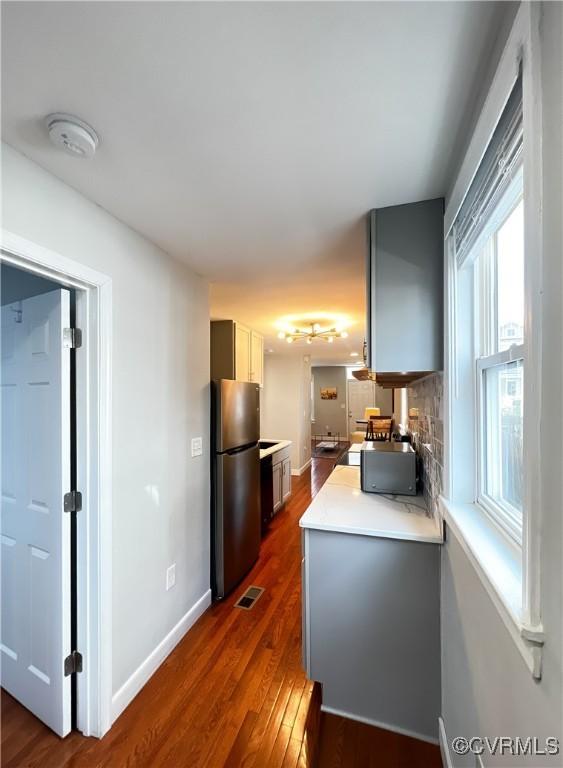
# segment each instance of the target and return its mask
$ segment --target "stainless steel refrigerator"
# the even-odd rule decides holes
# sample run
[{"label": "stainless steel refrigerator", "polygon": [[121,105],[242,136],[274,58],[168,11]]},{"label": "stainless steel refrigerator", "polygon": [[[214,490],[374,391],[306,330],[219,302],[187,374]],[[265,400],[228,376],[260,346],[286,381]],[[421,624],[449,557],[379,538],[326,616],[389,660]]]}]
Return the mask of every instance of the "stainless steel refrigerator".
[{"label": "stainless steel refrigerator", "polygon": [[212,572],[211,576],[213,595],[218,598],[224,597],[240,582],[258,558],[261,537],[260,494],[260,458],[259,454],[260,420],[259,387],[255,384],[222,379],[211,382],[212,420],[211,424],[212,446],[212,492],[211,497]]}]

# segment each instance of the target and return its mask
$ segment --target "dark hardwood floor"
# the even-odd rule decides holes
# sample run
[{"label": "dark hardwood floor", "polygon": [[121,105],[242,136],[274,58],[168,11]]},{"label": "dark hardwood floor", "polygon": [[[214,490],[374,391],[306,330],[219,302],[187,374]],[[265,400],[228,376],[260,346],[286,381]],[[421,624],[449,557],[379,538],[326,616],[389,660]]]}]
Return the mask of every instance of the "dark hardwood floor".
[{"label": "dark hardwood floor", "polygon": [[[315,766],[319,768],[437,768],[442,765],[438,747],[320,712],[320,687],[307,680],[301,666],[300,568],[300,534],[298,520],[333,468],[333,461],[314,459],[312,469],[299,478],[293,478],[293,494],[285,509],[275,518],[262,546],[260,559],[235,594],[210,608],[175,649],[102,740],[86,738],[75,732],[62,741],[11,697],[2,691],[1,724],[1,768],[204,768],[286,768]],[[232,605],[251,583],[266,589],[251,611],[236,609]]]}]

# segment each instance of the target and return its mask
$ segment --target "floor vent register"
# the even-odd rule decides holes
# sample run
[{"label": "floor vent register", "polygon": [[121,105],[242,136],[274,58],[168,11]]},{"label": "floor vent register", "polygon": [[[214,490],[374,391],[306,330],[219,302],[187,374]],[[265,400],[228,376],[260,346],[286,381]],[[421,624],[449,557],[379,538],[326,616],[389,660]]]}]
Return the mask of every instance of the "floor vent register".
[{"label": "floor vent register", "polygon": [[264,591],[264,589],[259,587],[254,586],[250,586],[243,594],[235,604],[235,607],[241,608],[245,610],[251,610]]}]

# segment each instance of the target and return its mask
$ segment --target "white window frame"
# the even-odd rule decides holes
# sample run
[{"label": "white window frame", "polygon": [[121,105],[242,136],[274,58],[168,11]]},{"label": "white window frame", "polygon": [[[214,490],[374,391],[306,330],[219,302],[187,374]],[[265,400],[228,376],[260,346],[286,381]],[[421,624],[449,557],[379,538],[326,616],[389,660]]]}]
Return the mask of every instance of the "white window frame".
[{"label": "white window frame", "polygon": [[[541,450],[542,382],[542,267],[544,258],[542,236],[542,116],[540,24],[542,9],[539,3],[522,3],[518,12],[458,175],[447,201],[444,223],[446,276],[445,281],[446,310],[445,443],[446,461],[444,490],[441,507],[447,522],[470,560],[534,678],[541,679],[544,633],[541,618],[541,600],[542,454]],[[525,439],[523,500],[524,514],[521,551],[507,536],[498,536],[482,506],[476,503],[477,469],[475,462],[476,392],[467,389],[467,348],[460,332],[458,293],[463,278],[458,273],[452,239],[452,226],[521,69],[523,82],[524,170],[524,199],[525,307],[523,352],[526,368],[524,379],[524,429]]]},{"label": "white window frame", "polygon": [[522,531],[526,510],[523,511],[521,524],[518,511],[511,512],[508,508],[498,503],[486,490],[487,475],[486,465],[490,451],[487,444],[493,435],[494,427],[485,429],[485,422],[489,421],[496,426],[499,420],[490,418],[485,406],[486,401],[485,388],[485,371],[513,362],[523,361],[525,365],[524,345],[512,345],[509,349],[486,357],[478,358],[476,365],[476,414],[478,455],[476,464],[477,468],[477,502],[504,534],[508,536],[520,547],[522,546]]},{"label": "white window frame", "polygon": [[507,190],[486,228],[474,252],[478,250],[474,272],[473,291],[475,354],[475,433],[476,501],[504,535],[508,536],[518,547],[522,548],[522,533],[526,509],[522,510],[522,523],[518,510],[512,511],[499,504],[486,492],[486,466],[489,453],[487,441],[491,439],[492,430],[485,429],[486,412],[485,371],[507,363],[521,361],[525,364],[525,344],[513,345],[507,350],[497,351],[498,342],[497,267],[497,238],[499,230],[523,199],[521,174],[517,173],[511,188]]}]

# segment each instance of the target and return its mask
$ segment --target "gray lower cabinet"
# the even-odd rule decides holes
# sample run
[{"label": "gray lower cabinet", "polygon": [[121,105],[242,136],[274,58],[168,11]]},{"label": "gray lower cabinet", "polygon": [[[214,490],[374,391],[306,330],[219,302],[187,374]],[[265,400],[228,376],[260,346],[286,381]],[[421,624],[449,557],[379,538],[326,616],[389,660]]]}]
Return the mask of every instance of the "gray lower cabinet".
[{"label": "gray lower cabinet", "polygon": [[323,706],[392,729],[429,739],[437,739],[440,695],[439,545],[317,530],[305,529],[303,536],[303,662],[309,678],[322,683]]},{"label": "gray lower cabinet", "polygon": [[273,513],[275,514],[285,503],[291,494],[291,470],[290,447],[285,447],[272,454],[273,492]]},{"label": "gray lower cabinet", "polygon": [[272,468],[273,478],[273,512],[276,513],[281,508],[282,504],[282,463],[280,462],[276,464],[273,464]]},{"label": "gray lower cabinet", "polygon": [[281,479],[282,487],[281,489],[282,493],[282,503],[285,503],[291,495],[291,463],[289,458],[285,458],[282,463],[282,475]]}]

